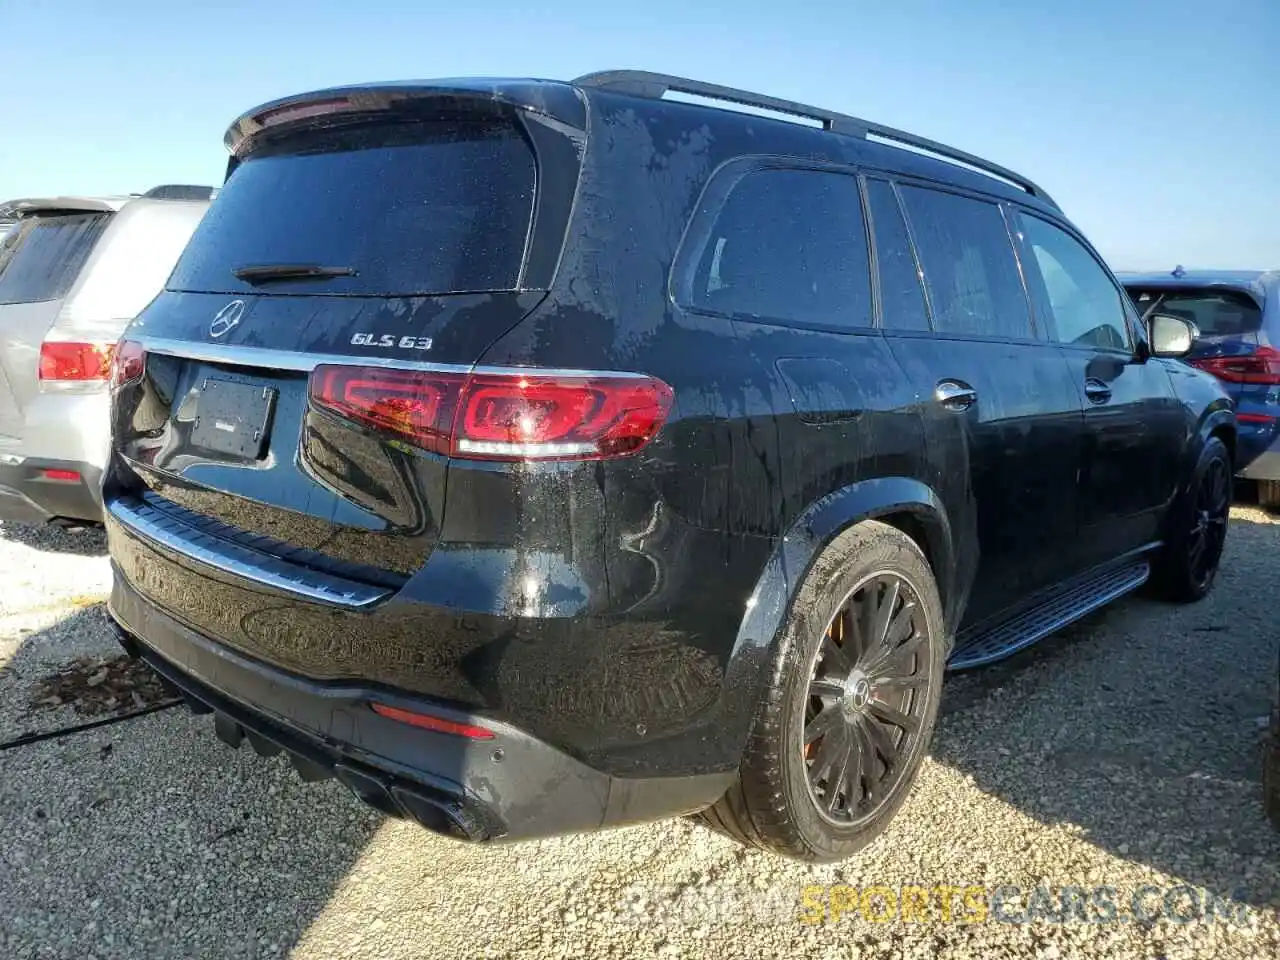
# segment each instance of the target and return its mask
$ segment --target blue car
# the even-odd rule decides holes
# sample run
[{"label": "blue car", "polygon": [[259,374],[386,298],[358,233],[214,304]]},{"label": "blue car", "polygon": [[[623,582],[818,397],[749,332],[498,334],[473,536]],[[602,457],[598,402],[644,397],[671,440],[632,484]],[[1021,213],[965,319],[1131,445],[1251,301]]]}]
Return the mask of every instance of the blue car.
[{"label": "blue car", "polygon": [[1188,271],[1179,267],[1170,273],[1117,273],[1142,313],[1156,309],[1160,313],[1181,317],[1194,323],[1201,333],[1186,361],[1218,377],[1236,402],[1239,428],[1236,462],[1239,477],[1258,481],[1259,500],[1265,506],[1280,507],[1280,271]]}]

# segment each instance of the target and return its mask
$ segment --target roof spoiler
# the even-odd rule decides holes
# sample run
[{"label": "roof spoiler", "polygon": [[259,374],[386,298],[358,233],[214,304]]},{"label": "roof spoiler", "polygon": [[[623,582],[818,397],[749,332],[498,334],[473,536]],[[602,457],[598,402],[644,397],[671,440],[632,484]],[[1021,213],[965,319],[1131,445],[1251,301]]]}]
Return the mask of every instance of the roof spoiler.
[{"label": "roof spoiler", "polygon": [[99,198],[61,196],[44,198],[22,198],[0,203],[0,219],[18,218],[37,214],[68,213],[113,212],[123,206],[123,201]]}]

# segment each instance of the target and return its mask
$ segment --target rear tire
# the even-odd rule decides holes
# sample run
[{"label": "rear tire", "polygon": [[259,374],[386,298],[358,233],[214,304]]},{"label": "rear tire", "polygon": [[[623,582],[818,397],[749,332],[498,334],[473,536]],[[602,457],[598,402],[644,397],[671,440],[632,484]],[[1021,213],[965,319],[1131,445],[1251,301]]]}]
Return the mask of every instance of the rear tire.
[{"label": "rear tire", "polygon": [[750,733],[736,781],[723,798],[699,815],[708,825],[748,845],[807,862],[833,862],[854,854],[882,832],[908,795],[931,740],[940,701],[945,652],[943,613],[933,573],[918,545],[897,528],[869,520],[842,532],[814,563],[797,594],[771,660],[769,686]]},{"label": "rear tire", "polygon": [[1271,510],[1280,510],[1280,480],[1257,480],[1258,501],[1260,505]]},{"label": "rear tire", "polygon": [[1202,449],[1186,493],[1171,510],[1166,542],[1156,559],[1152,580],[1157,592],[1165,599],[1181,603],[1195,602],[1206,596],[1213,586],[1225,541],[1229,517],[1232,487],[1232,465],[1229,451],[1219,437],[1210,437]]}]

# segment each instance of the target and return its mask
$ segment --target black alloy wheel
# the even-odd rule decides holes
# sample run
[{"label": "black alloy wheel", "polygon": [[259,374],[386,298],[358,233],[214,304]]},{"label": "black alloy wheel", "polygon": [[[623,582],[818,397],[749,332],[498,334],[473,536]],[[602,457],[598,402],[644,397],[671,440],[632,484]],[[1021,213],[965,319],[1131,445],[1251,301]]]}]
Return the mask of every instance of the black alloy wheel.
[{"label": "black alloy wheel", "polygon": [[1215,575],[1225,542],[1231,496],[1231,472],[1225,458],[1215,456],[1206,465],[1201,475],[1192,517],[1192,526],[1187,539],[1187,560],[1192,581],[1202,589]]},{"label": "black alloy wheel", "polygon": [[930,671],[924,611],[911,584],[897,573],[883,572],[863,580],[844,601],[829,624],[811,665],[801,747],[807,771],[809,792],[821,815],[838,826],[857,826],[872,818],[907,772],[906,758],[911,755],[924,727]]}]

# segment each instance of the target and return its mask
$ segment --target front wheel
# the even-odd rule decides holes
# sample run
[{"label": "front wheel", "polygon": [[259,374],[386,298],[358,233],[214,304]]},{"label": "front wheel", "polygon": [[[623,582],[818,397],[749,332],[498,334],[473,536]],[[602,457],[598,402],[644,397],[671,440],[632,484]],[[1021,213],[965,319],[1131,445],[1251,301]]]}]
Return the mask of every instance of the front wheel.
[{"label": "front wheel", "polygon": [[1229,516],[1232,485],[1232,468],[1230,452],[1218,437],[1210,437],[1202,449],[1186,493],[1174,507],[1170,516],[1166,542],[1157,558],[1153,580],[1164,598],[1177,602],[1194,602],[1204,597],[1212,589],[1225,543]]},{"label": "front wheel", "polygon": [[869,520],[842,533],[815,562],[799,591],[773,657],[771,684],[752,729],[735,785],[702,816],[711,826],[745,843],[800,860],[824,863],[843,859],[866,845],[887,825],[908,794],[930,742],[940,700],[945,651],[942,609],[932,571],[917,544],[893,526]]}]

